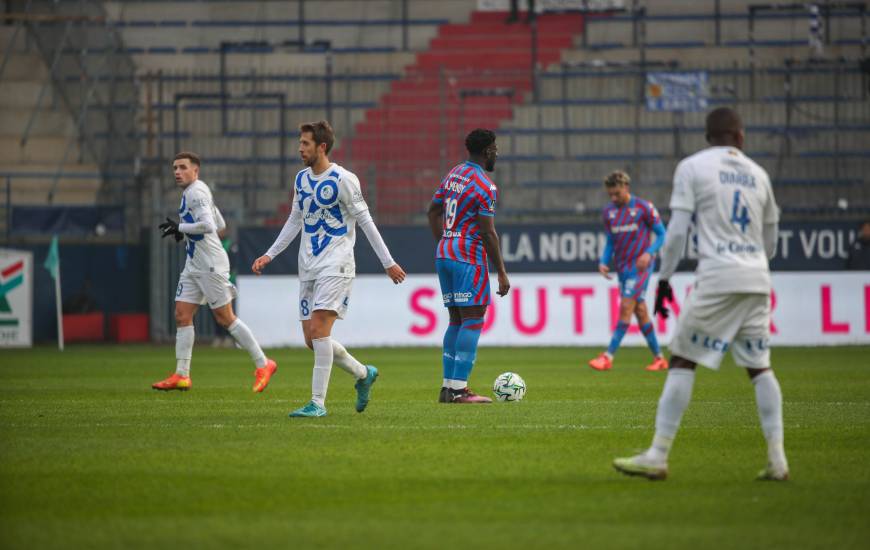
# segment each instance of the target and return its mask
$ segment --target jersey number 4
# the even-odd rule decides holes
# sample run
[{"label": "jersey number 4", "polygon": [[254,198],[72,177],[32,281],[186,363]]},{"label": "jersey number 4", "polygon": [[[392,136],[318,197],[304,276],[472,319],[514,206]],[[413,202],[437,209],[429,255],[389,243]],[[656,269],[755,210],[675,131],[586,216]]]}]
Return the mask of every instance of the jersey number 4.
[{"label": "jersey number 4", "polygon": [[742,232],[746,233],[746,227],[751,223],[748,214],[748,208],[741,203],[741,192],[738,190],[734,192],[734,197],[730,222],[739,225]]},{"label": "jersey number 4", "polygon": [[452,229],[455,222],[458,208],[458,200],[454,198],[448,198],[445,202],[446,209],[445,210],[445,229]]}]

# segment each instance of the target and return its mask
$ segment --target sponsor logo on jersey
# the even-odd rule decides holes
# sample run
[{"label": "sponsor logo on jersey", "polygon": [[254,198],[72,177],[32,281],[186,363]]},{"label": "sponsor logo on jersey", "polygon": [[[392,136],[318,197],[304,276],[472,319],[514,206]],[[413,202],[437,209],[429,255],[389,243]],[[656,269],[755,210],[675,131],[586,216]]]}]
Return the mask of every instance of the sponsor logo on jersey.
[{"label": "sponsor logo on jersey", "polygon": [[462,233],[458,231],[447,230],[443,230],[443,238],[460,238],[462,237]]},{"label": "sponsor logo on jersey", "polygon": [[729,253],[736,254],[754,254],[760,251],[759,247],[750,243],[741,243],[733,241],[730,241],[726,243],[716,243],[716,252],[719,254]]},{"label": "sponsor logo on jersey", "polygon": [[626,233],[636,231],[638,230],[638,223],[632,223],[630,224],[622,225],[618,226],[614,226],[610,229],[612,233]]},{"label": "sponsor logo on jersey", "polygon": [[461,303],[468,302],[472,297],[472,292],[453,292],[453,301],[457,303]]}]

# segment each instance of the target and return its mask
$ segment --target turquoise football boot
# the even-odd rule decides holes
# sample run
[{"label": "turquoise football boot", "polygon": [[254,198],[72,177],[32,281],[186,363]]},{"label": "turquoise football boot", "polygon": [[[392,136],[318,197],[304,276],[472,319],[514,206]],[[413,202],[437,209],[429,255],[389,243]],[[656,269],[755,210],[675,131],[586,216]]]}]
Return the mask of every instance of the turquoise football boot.
[{"label": "turquoise football boot", "polygon": [[357,392],[356,411],[360,413],[365,410],[370,399],[371,388],[378,376],[378,369],[373,366],[367,365],[367,376],[363,379],[358,380],[355,385],[355,388]]},{"label": "turquoise football boot", "polygon": [[327,412],[325,408],[311,401],[302,407],[289,413],[288,417],[306,417],[310,418],[327,416]]}]

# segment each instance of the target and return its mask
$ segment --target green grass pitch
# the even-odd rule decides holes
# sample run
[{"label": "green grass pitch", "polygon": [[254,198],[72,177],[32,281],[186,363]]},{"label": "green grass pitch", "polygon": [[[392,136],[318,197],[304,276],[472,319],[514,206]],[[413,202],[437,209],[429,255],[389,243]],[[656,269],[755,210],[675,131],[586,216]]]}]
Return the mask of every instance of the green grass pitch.
[{"label": "green grass pitch", "polygon": [[334,367],[325,419],[289,419],[286,414],[309,398],[312,356],[307,350],[272,350],[280,369],[264,394],[251,394],[252,366],[242,350],[199,347],[194,352],[192,392],[158,393],[149,386],[174,368],[172,347],[141,347],[72,347],[63,353],[48,349],[0,352],[0,548],[446,548],[451,547],[628,548],[869,548],[870,540],[870,347],[774,349],[773,361],[783,389],[787,448],[793,479],[787,483],[755,482],[766,456],[750,382],[728,358],[718,374],[699,368],[693,397],[670,458],[670,478],[663,483],[624,477],[611,469],[611,459],[644,448],[651,439],[655,409],[665,374],[644,372],[648,352],[623,348],[612,372],[595,372],[584,365],[598,350],[558,348],[525,349],[481,348],[471,385],[482,394],[500,372],[512,370],[524,376],[529,388],[524,402],[486,405],[443,405],[436,402],[441,380],[439,349],[356,349],[355,356],[382,369],[368,411],[355,414],[352,379]]}]

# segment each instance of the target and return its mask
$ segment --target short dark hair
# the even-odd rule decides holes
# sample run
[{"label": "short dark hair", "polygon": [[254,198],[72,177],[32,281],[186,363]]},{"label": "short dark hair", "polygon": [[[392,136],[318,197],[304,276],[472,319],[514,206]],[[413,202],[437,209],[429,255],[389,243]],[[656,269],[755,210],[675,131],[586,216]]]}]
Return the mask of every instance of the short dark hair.
[{"label": "short dark hair", "polygon": [[617,170],[610,173],[604,180],[604,185],[609,188],[615,187],[619,185],[630,185],[630,179],[629,175],[625,171]]},{"label": "short dark hair", "polygon": [[478,128],[471,131],[467,136],[465,140],[465,145],[468,152],[472,154],[480,154],[484,152],[486,148],[493,144],[496,140],[495,134],[491,130],[480,128]]},{"label": "short dark hair", "polygon": [[334,144],[335,139],[334,135],[334,131],[330,124],[324,120],[314,122],[304,123],[299,126],[300,133],[310,132],[316,145],[326,144],[326,153],[328,154],[331,150]]},{"label": "short dark hair", "polygon": [[200,157],[196,154],[192,152],[182,151],[177,154],[174,158],[174,160],[178,160],[187,159],[193,164],[197,166],[201,166],[201,162]]},{"label": "short dark hair", "polygon": [[706,119],[706,136],[708,141],[729,136],[737,136],[743,129],[741,118],[734,109],[727,107],[720,107],[710,112]]}]

